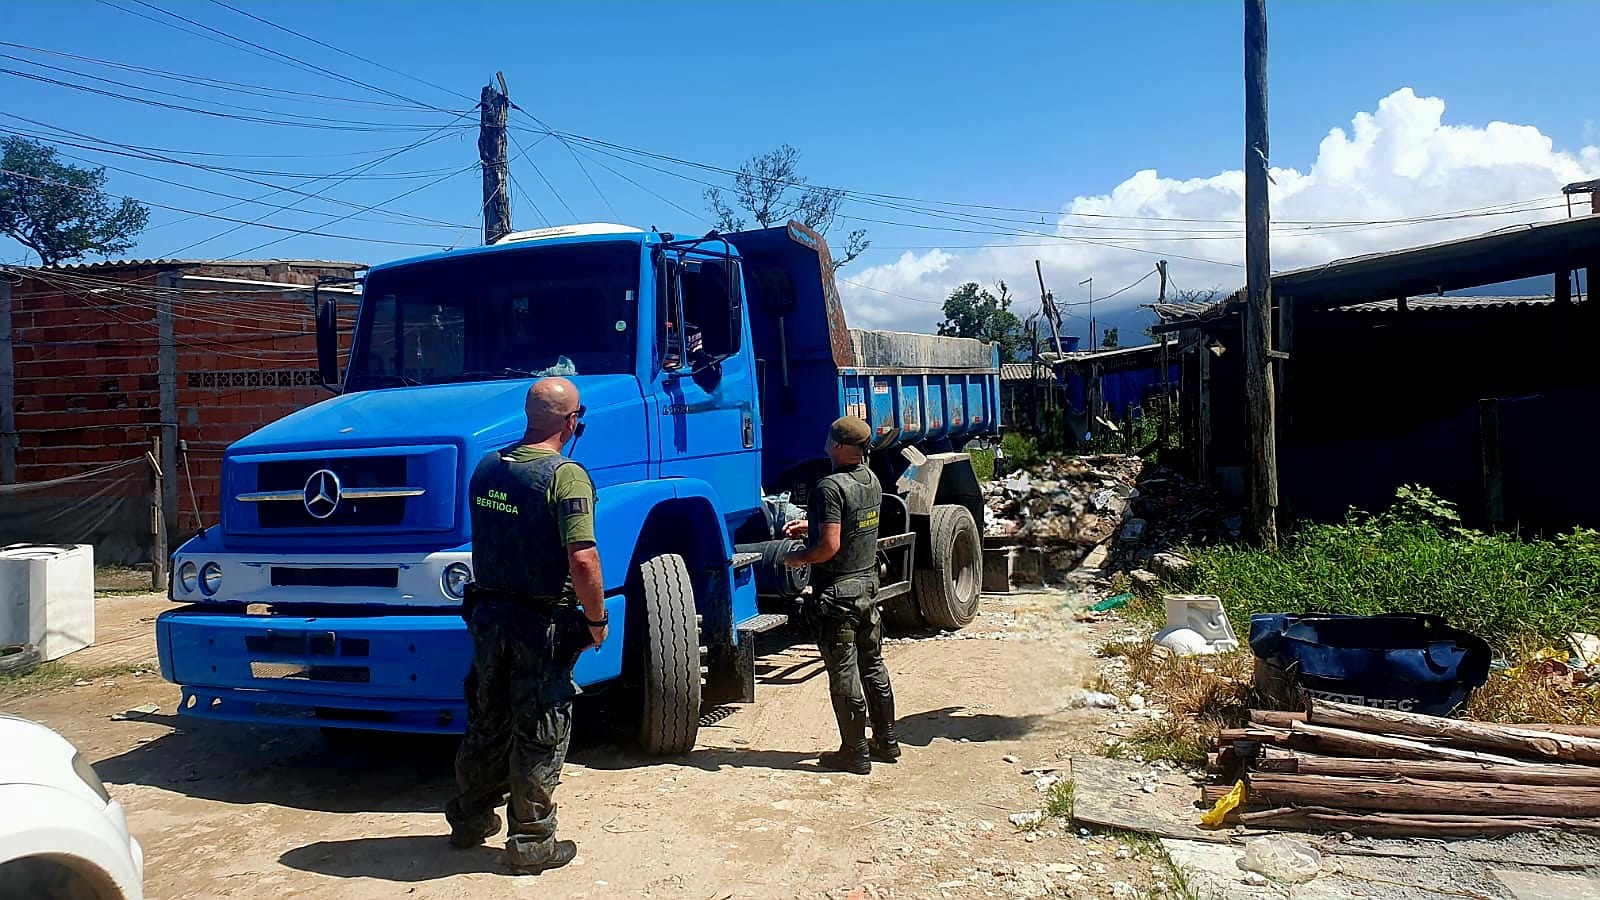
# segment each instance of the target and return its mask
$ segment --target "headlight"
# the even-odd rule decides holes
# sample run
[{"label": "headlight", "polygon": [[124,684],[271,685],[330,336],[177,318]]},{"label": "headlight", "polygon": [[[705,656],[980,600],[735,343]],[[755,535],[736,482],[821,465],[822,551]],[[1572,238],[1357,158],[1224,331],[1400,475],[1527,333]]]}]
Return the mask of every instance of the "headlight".
[{"label": "headlight", "polygon": [[109,803],[111,799],[102,782],[88,761],[79,753],[75,753],[71,763],[73,771],[83,782],[87,786],[105,802]]},{"label": "headlight", "polygon": [[208,596],[216,594],[222,582],[222,570],[219,564],[215,562],[208,562],[200,569],[201,590]]},{"label": "headlight", "polygon": [[186,593],[191,593],[195,591],[198,585],[198,570],[194,562],[183,562],[178,571],[178,577],[181,589]]},{"label": "headlight", "polygon": [[455,600],[463,599],[466,586],[472,577],[470,568],[464,563],[454,562],[445,567],[441,575],[441,589],[446,596]]}]

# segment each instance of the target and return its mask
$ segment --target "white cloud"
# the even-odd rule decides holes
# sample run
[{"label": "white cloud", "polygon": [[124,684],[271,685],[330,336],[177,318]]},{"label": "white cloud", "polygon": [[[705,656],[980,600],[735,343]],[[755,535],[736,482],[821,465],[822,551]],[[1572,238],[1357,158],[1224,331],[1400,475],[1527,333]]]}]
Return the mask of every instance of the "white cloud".
[{"label": "white cloud", "polygon": [[[1535,127],[1495,121],[1482,126],[1444,124],[1445,101],[1403,88],[1382,99],[1374,112],[1357,112],[1347,128],[1330,129],[1308,171],[1300,171],[1277,159],[1272,169],[1273,269],[1280,271],[1364,253],[1425,244],[1566,214],[1558,192],[1564,184],[1600,175],[1600,148],[1588,145],[1577,152],[1560,151]],[[1167,257],[1174,284],[1186,288],[1241,285],[1243,174],[1239,169],[1201,178],[1174,179],[1148,169],[1136,172],[1102,196],[1078,197],[1062,205],[1055,227],[1012,223],[937,222],[954,228],[1037,234],[995,238],[1004,245],[975,250],[908,251],[893,263],[844,271],[840,287],[852,323],[862,327],[926,329],[939,319],[939,307],[890,295],[939,299],[965,280],[988,284],[1004,278],[1025,298],[1033,296],[1033,260],[1038,259],[1059,302],[1081,300],[1080,280],[1093,274],[1096,293],[1103,296],[1149,272],[1158,258]],[[1296,222],[1373,222],[1468,210],[1491,212],[1513,208],[1514,214],[1443,218],[1423,223],[1306,227]],[[1097,317],[1153,299],[1153,279],[1095,309]],[[959,216],[1027,219],[1026,213],[968,211]],[[981,235],[951,235],[949,244],[979,243]],[[1084,333],[1086,323],[1073,319],[1069,332]],[[1025,313],[1037,305],[1026,298],[1017,306]],[[1051,234],[1099,243],[1056,241]]]}]

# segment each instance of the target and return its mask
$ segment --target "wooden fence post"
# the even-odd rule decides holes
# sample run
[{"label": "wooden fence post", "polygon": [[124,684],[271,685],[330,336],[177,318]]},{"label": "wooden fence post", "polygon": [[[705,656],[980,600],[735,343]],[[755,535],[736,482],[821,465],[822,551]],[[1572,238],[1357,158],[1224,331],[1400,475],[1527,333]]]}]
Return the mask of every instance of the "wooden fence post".
[{"label": "wooden fence post", "polygon": [[159,592],[166,588],[167,580],[168,554],[166,520],[164,505],[165,476],[160,463],[162,456],[162,443],[159,436],[152,441],[152,450],[146,454],[152,475],[151,508],[151,538],[152,590]]}]

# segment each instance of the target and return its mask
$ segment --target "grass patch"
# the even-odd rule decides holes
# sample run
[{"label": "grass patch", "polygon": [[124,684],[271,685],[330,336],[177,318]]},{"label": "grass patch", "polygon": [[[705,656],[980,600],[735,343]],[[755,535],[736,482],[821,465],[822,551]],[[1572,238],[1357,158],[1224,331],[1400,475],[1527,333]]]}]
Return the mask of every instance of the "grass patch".
[{"label": "grass patch", "polygon": [[1374,516],[1353,511],[1341,525],[1301,525],[1275,554],[1234,546],[1209,547],[1194,553],[1190,588],[1221,597],[1233,622],[1245,625],[1253,613],[1313,611],[1361,615],[1400,612],[1440,615],[1457,627],[1478,634],[1504,654],[1531,635],[1549,642],[1560,642],[1569,631],[1600,631],[1600,532],[1582,529],[1550,539],[1524,540],[1513,534],[1487,534],[1462,527],[1454,506],[1421,487],[1403,487],[1389,510]]},{"label": "grass patch", "polygon": [[1070,819],[1074,808],[1075,782],[1069,778],[1057,782],[1049,789],[1044,808],[1046,813],[1049,817]]},{"label": "grass patch", "polygon": [[1183,658],[1158,654],[1150,642],[1122,642],[1102,648],[1101,655],[1119,655],[1128,661],[1127,679],[1146,685],[1140,692],[1150,701],[1166,709],[1161,718],[1145,720],[1127,740],[1103,748],[1102,755],[1123,759],[1136,754],[1147,760],[1164,760],[1185,766],[1203,768],[1209,747],[1222,729],[1246,724],[1252,699],[1251,678],[1254,658],[1246,651],[1227,654]]},{"label": "grass patch", "polygon": [[57,660],[41,663],[33,672],[20,676],[0,676],[0,700],[11,699],[44,690],[70,684],[78,680],[92,680],[129,675],[142,671],[153,671],[149,665],[133,664],[123,664],[95,667],[75,667],[64,661]]}]

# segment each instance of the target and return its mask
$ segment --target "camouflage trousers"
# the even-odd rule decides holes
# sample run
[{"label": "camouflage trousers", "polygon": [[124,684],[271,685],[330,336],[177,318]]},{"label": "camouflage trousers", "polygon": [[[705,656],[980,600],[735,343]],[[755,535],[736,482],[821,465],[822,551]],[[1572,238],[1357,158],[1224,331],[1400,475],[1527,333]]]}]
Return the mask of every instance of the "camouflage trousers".
[{"label": "camouflage trousers", "polygon": [[893,723],[893,699],[889,673],[882,654],[883,627],[874,592],[851,590],[848,582],[826,587],[812,598],[814,622],[820,654],[827,670],[831,698],[845,743],[852,743],[858,730],[863,732],[869,717],[876,735],[883,735]]},{"label": "camouflage trousers", "polygon": [[573,699],[578,691],[572,677],[572,660],[559,660],[560,627],[555,621],[525,607],[488,602],[475,609],[468,624],[473,643],[472,667],[466,680],[467,727],[455,761],[458,795],[447,804],[446,815],[454,830],[471,831],[487,828],[494,810],[509,793],[507,851],[514,857],[536,858],[552,845],[557,822],[554,795],[570,742]]}]

